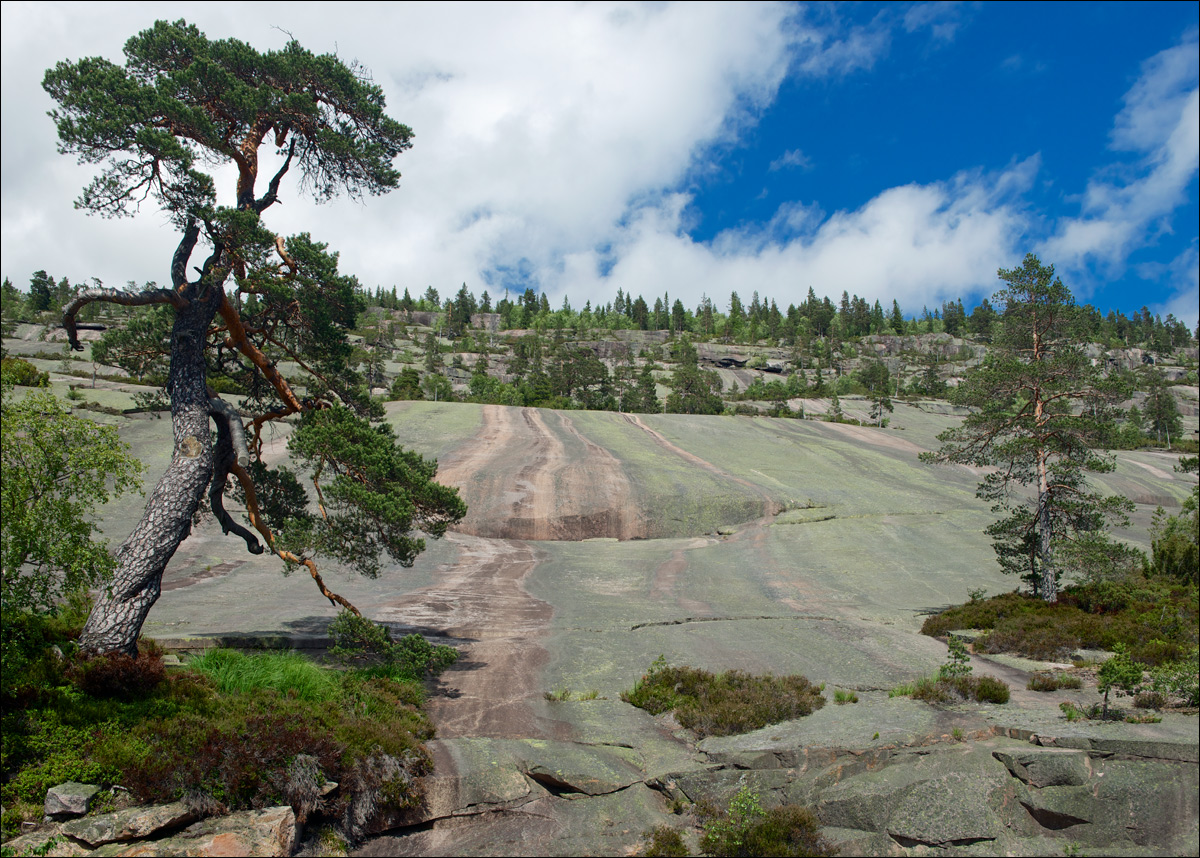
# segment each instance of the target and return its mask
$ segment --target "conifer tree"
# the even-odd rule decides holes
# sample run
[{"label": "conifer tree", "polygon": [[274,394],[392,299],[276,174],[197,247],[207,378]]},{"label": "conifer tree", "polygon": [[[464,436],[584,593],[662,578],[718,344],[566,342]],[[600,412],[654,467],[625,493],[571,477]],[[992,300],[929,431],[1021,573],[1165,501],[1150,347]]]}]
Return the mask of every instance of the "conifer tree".
[{"label": "conifer tree", "polygon": [[[348,333],[363,308],[356,279],[338,273],[337,257],[308,235],[276,236],[263,216],[281,197],[289,173],[320,202],[345,192],[353,197],[386,193],[399,184],[392,160],[411,146],[412,130],[386,116],[384,95],[361,68],[331,55],[316,56],[294,41],[265,54],[238,40],[210,40],[192,24],[159,22],[126,42],[124,66],[99,58],[60,63],[45,75],[43,86],[59,106],[50,114],[57,126],[61,150],[101,169],[76,204],[93,215],[130,217],[147,199],[157,204],[181,238],[169,267],[170,286],[134,292],[84,288],[64,310],[64,325],[76,349],[75,319],[82,308],[96,301],[151,308],[164,324],[142,328],[148,336],[109,351],[116,364],[139,353],[157,355],[172,405],[174,446],[171,464],[148,501],[143,518],[117,552],[118,565],[110,586],[101,593],[79,641],[85,651],[134,653],[140,627],[160,592],[163,569],[189,532],[204,493],[223,530],[241,537],[252,554],[269,549],[288,565],[305,565],[324,596],[337,606],[353,607],[323,584],[314,557],[331,557],[370,576],[378,573],[381,552],[408,566],[425,545],[412,529],[437,537],[466,510],[456,491],[433,483],[437,465],[399,447],[389,427],[370,421],[379,412],[353,368]],[[300,418],[288,448],[307,467],[322,499],[319,516],[308,511],[306,494],[291,471],[269,469],[258,456],[264,427],[287,416]],[[228,476],[236,477],[255,536],[223,508]],[[232,206],[218,203],[215,179],[201,168],[227,165],[236,176]],[[276,366],[292,360],[306,376],[301,398]],[[236,406],[209,386],[217,378],[244,397]],[[263,149],[277,166],[263,187]],[[188,263],[201,247],[205,258],[194,270]]]},{"label": "conifer tree", "polygon": [[1085,473],[1112,471],[1114,460],[1096,451],[1091,445],[1110,431],[1117,404],[1129,393],[1118,376],[1106,377],[1086,356],[1074,333],[1076,310],[1070,291],[1034,254],[1027,255],[1021,267],[997,272],[1006,285],[993,298],[1003,309],[999,334],[987,359],[955,389],[952,400],[973,410],[960,426],[940,434],[941,450],[921,457],[929,462],[966,464],[989,469],[977,492],[1003,517],[987,529],[1003,570],[1020,575],[1045,601],[1056,602],[1064,550],[1086,542],[1093,552],[1110,525],[1124,523],[1132,505],[1125,497],[1102,497],[1088,487]]}]

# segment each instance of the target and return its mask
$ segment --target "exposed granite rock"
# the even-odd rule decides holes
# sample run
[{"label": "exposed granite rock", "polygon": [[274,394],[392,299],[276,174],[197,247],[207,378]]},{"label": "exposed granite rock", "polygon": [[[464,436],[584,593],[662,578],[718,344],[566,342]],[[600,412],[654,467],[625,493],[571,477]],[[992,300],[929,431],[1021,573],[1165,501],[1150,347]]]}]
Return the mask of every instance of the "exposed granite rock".
[{"label": "exposed granite rock", "polygon": [[67,782],[48,789],[44,804],[44,811],[46,815],[53,817],[80,816],[88,812],[91,802],[100,791],[100,786],[71,782]]},{"label": "exposed granite rock", "polygon": [[62,826],[62,833],[93,847],[111,843],[150,837],[167,830],[174,829],[195,821],[196,817],[181,801],[171,804],[146,807],[136,807],[68,822]]}]

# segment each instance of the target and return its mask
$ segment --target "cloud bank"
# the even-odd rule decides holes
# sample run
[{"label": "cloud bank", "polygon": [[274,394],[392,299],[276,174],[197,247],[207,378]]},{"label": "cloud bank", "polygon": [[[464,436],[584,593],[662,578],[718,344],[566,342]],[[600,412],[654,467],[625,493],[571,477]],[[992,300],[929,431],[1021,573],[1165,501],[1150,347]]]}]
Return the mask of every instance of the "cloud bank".
[{"label": "cloud bank", "polygon": [[[743,145],[786,81],[835,82],[873,74],[898,38],[921,38],[943,51],[972,14],[970,8],[935,3],[879,13],[867,22],[844,22],[838,10],[770,4],[341,5],[335,28],[321,6],[260,4],[5,4],[3,8],[3,271],[21,284],[38,267],[75,280],[97,275],[110,284],[164,279],[175,239],[155,212],[122,223],[86,218],[69,207],[90,174],[57,154],[40,72],[59,60],[100,54],[118,61],[124,39],[161,17],[186,17],[213,38],[234,36],[263,49],[282,47],[289,32],[309,49],[362,60],[388,97],[389,113],[415,129],[415,147],[400,158],[401,188],[387,197],[314,206],[292,188],[269,216],[278,232],[309,231],[341,253],[343,265],[370,287],[453,290],[464,281],[476,292],[533,286],[549,293],[554,304],[610,301],[618,289],[649,297],[667,293],[694,308],[704,294],[723,306],[732,290],[800,301],[810,285],[820,294],[851,293],[900,304],[910,313],[948,298],[991,293],[997,267],[1012,265],[1031,246],[1065,270],[1134,270],[1177,283],[1176,315],[1195,321],[1196,247],[1158,269],[1130,258],[1167,226],[1197,173],[1196,38],[1148,59],[1112,124],[1112,165],[1097,172],[1081,194],[1077,215],[1049,222],[1032,214],[1029,199],[1041,163],[1037,152],[1022,153],[1003,169],[984,166],[928,183],[885,188],[856,209],[826,211],[821,199],[788,199],[769,220],[695,241],[695,182],[721,168],[721,157]],[[798,123],[797,146],[775,155],[772,177],[818,170],[803,151],[804,127]]]}]

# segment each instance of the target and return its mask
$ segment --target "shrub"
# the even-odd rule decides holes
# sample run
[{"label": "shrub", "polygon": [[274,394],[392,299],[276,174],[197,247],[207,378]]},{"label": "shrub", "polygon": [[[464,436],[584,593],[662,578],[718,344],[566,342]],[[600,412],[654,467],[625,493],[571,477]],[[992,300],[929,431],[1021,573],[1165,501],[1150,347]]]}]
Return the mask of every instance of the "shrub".
[{"label": "shrub", "polygon": [[644,835],[647,845],[641,854],[647,858],[684,858],[692,855],[678,830],[662,824]]},{"label": "shrub", "polygon": [[1000,704],[1006,704],[1010,698],[1010,692],[1008,686],[1001,681],[989,676],[982,676],[974,679],[973,695],[976,701]]},{"label": "shrub", "polygon": [[770,675],[754,676],[738,671],[729,671],[718,675],[690,667],[671,667],[660,657],[630,691],[622,693],[622,699],[655,715],[672,709],[680,724],[694,731],[702,737],[741,733],[810,714],[826,703],[819,690],[801,675],[777,677]]},{"label": "shrub", "polygon": [[1151,691],[1141,691],[1134,698],[1133,704],[1136,708],[1147,709],[1161,709],[1166,707],[1168,702],[1167,696],[1159,692]]},{"label": "shrub", "polygon": [[991,677],[956,676],[958,677],[923,677],[911,683],[898,686],[889,693],[889,697],[908,696],[933,704],[958,702],[971,699],[981,702],[1001,704],[1007,703],[1010,698],[1010,692],[1006,684]]},{"label": "shrub", "polygon": [[1123,645],[1119,645],[1109,659],[1104,662],[1097,675],[1098,689],[1104,694],[1102,718],[1107,718],[1108,700],[1109,691],[1115,688],[1123,691],[1128,694],[1135,694],[1143,678],[1143,667],[1132,660],[1127,650]]},{"label": "shrub", "polygon": [[943,636],[955,628],[975,628],[991,630],[975,641],[976,652],[1013,652],[1036,659],[1059,660],[1078,648],[1112,649],[1119,644],[1126,645],[1133,660],[1152,667],[1182,659],[1194,644],[1200,624],[1200,592],[1195,585],[1171,577],[1137,572],[1075,584],[1061,591],[1059,601],[1053,604],[1019,593],[1009,593],[986,599],[977,599],[929,617],[921,629],[926,635]]},{"label": "shrub", "polygon": [[819,823],[816,817],[809,809],[794,805],[785,805],[768,810],[763,810],[758,795],[746,787],[742,787],[730,802],[728,810],[705,823],[701,846],[705,853],[716,856],[832,856],[837,854],[836,848],[821,836]]},{"label": "shrub", "polygon": [[1078,689],[1082,687],[1082,682],[1079,677],[1063,673],[1054,673],[1040,672],[1032,675],[1027,684],[1027,690],[1043,692],[1050,692],[1062,689]]},{"label": "shrub", "polygon": [[18,386],[39,387],[49,387],[49,373],[39,371],[30,361],[17,357],[6,356],[0,359],[0,375],[6,384],[10,383]]},{"label": "shrub", "polygon": [[135,658],[120,652],[82,659],[71,666],[68,672],[74,684],[84,693],[96,698],[111,698],[130,699],[145,696],[163,681],[165,672],[161,649],[151,642],[143,639],[139,653]]},{"label": "shrub", "polygon": [[451,646],[431,644],[418,634],[411,634],[394,641],[387,627],[343,609],[328,629],[333,643],[329,655],[345,664],[356,664],[364,671],[372,675],[387,677],[399,681],[417,681],[428,675],[437,675],[458,660],[460,654]]},{"label": "shrub", "polygon": [[1189,656],[1174,662],[1156,667],[1151,672],[1151,687],[1153,691],[1179,699],[1182,705],[1188,707],[1200,707],[1200,649],[1194,647]]},{"label": "shrub", "polygon": [[[0,789],[7,828],[19,824],[19,816],[6,809],[42,803],[46,788],[66,780],[125,785],[138,802],[159,803],[183,799],[205,814],[288,802],[302,818],[320,805],[325,813],[342,816],[345,832],[353,837],[372,808],[410,806],[419,799],[419,777],[430,769],[430,760],[420,742],[433,736],[433,726],[420,711],[420,685],[356,673],[340,674],[309,665],[328,686],[321,694],[307,693],[289,666],[299,656],[259,653],[248,656],[219,652],[208,656],[213,666],[244,661],[290,668],[243,671],[236,681],[188,669],[169,673],[151,688],[131,694],[146,673],[136,665],[158,652],[151,650],[134,660],[90,660],[77,669],[79,682],[63,681],[71,664],[45,654],[25,675],[62,663],[58,676],[6,699],[3,717],[3,780]],[[328,778],[343,784],[336,797],[321,799],[318,788]]]}]

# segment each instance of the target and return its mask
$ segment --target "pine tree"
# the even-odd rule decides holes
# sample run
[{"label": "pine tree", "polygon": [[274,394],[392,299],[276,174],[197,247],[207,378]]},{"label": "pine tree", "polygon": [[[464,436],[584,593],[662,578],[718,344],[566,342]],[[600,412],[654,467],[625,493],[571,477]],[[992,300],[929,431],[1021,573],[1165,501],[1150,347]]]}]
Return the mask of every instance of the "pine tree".
[{"label": "pine tree", "polygon": [[[181,237],[170,266],[171,287],[142,290],[82,289],[64,311],[64,326],[77,349],[76,316],[94,301],[151,309],[164,323],[146,327],[147,338],[108,350],[114,363],[147,353],[166,366],[175,441],[171,464],[151,496],[141,520],[120,549],[112,585],[101,593],[79,641],[84,651],[134,653],[141,625],[160,592],[163,568],[191,531],[193,516],[205,494],[222,528],[239,536],[253,554],[269,549],[287,564],[306,566],[322,594],[335,604],[353,608],[324,585],[314,558],[323,555],[370,576],[378,573],[381,552],[408,566],[425,543],[409,534],[414,528],[436,537],[466,513],[457,491],[433,483],[437,465],[399,447],[388,425],[371,421],[382,413],[353,367],[348,335],[364,306],[358,280],[338,272],[337,257],[307,234],[281,236],[269,229],[263,216],[278,201],[289,172],[320,202],[342,193],[355,197],[387,193],[399,184],[392,160],[411,146],[412,130],[385,115],[385,97],[361,68],[330,55],[315,56],[294,41],[265,54],[238,40],[210,40],[193,25],[161,21],[126,42],[124,67],[100,58],[60,63],[45,75],[43,86],[54,100],[60,150],[101,168],[76,205],[98,216],[133,215],[148,199],[157,204]],[[292,473],[268,468],[258,456],[264,427],[285,417],[299,418],[288,447],[323,492],[322,515],[312,516],[302,489]],[[251,525],[264,542],[228,515],[223,502],[229,475],[236,477]],[[231,206],[220,203],[209,167],[228,166],[235,177]],[[237,407],[214,393],[207,382],[219,374],[248,394]],[[303,399],[276,367],[289,360],[305,372]],[[276,172],[260,185],[260,151],[278,154]],[[189,262],[199,247],[206,256],[191,280]],[[293,497],[293,504],[259,504],[258,497]]]},{"label": "pine tree", "polygon": [[1133,505],[1123,497],[1103,497],[1088,488],[1084,473],[1112,471],[1115,461],[1091,448],[1094,441],[1110,431],[1117,405],[1128,394],[1118,377],[1105,378],[1074,340],[1075,305],[1068,288],[1031,253],[1021,267],[997,272],[1006,286],[993,297],[1003,308],[1002,329],[988,358],[954,390],[953,402],[973,409],[962,425],[938,435],[944,446],[937,452],[921,456],[927,462],[966,464],[990,469],[977,491],[1002,517],[988,529],[1002,569],[1019,575],[1046,601],[1056,602],[1064,552],[1086,540],[1092,550],[1110,525],[1124,523]]}]

